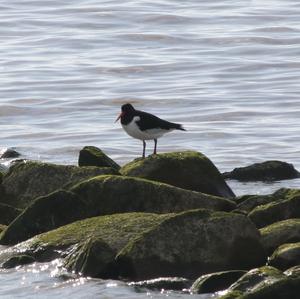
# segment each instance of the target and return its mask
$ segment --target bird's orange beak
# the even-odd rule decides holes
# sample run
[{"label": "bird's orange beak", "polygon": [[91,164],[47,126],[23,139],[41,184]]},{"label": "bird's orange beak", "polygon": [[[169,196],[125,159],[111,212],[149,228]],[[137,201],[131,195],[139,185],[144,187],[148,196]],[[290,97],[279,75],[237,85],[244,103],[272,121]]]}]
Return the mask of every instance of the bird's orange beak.
[{"label": "bird's orange beak", "polygon": [[121,112],[115,121],[116,123],[124,114],[124,112]]}]

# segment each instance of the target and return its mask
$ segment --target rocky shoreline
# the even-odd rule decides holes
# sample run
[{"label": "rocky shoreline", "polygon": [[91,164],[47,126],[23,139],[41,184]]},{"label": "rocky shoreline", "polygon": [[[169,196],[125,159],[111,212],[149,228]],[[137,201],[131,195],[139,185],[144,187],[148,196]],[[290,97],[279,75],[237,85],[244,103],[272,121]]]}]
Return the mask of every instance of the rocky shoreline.
[{"label": "rocky shoreline", "polygon": [[0,169],[0,244],[10,246],[0,252],[0,267],[9,268],[34,262],[43,262],[61,258],[65,269],[71,273],[98,278],[110,278],[128,281],[137,288],[172,289],[196,294],[217,292],[218,298],[298,298],[300,293],[300,189],[281,189],[269,195],[251,195],[236,197],[224,178],[247,180],[267,180],[299,177],[299,172],[289,164],[278,161],[269,161],[223,175],[206,156],[198,152],[189,151],[152,155],[145,159],[137,159],[121,167],[96,147],[89,146],[81,150],[79,156],[79,166],[59,165],[17,159],[8,170]]}]

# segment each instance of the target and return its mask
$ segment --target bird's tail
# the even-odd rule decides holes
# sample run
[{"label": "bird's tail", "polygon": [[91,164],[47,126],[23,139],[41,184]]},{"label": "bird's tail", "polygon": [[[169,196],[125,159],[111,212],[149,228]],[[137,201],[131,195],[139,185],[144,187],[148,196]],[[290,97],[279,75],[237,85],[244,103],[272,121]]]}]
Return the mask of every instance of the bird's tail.
[{"label": "bird's tail", "polygon": [[186,129],[180,124],[175,124],[175,129],[180,130],[186,131]]}]

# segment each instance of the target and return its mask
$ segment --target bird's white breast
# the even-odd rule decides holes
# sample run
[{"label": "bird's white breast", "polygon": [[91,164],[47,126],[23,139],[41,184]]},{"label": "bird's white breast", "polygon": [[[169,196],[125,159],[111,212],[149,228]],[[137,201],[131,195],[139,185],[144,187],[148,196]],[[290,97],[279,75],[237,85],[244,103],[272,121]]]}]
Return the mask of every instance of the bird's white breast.
[{"label": "bird's white breast", "polygon": [[140,130],[140,129],[136,123],[136,122],[140,120],[140,118],[139,116],[135,116],[131,122],[126,125],[121,124],[123,128],[127,134],[134,138],[142,140],[151,140],[156,139],[160,137],[171,130],[166,130],[158,128],[150,129],[144,131]]}]

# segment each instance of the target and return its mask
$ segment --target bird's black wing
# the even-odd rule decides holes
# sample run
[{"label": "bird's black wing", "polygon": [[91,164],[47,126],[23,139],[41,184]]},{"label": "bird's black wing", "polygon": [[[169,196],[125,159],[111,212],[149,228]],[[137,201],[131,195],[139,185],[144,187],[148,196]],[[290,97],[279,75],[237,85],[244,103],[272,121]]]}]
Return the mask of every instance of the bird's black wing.
[{"label": "bird's black wing", "polygon": [[169,122],[149,113],[141,111],[136,110],[135,113],[136,116],[140,116],[140,120],[136,122],[139,127],[141,131],[158,128],[162,129],[167,130],[173,129],[184,130],[180,124]]}]

